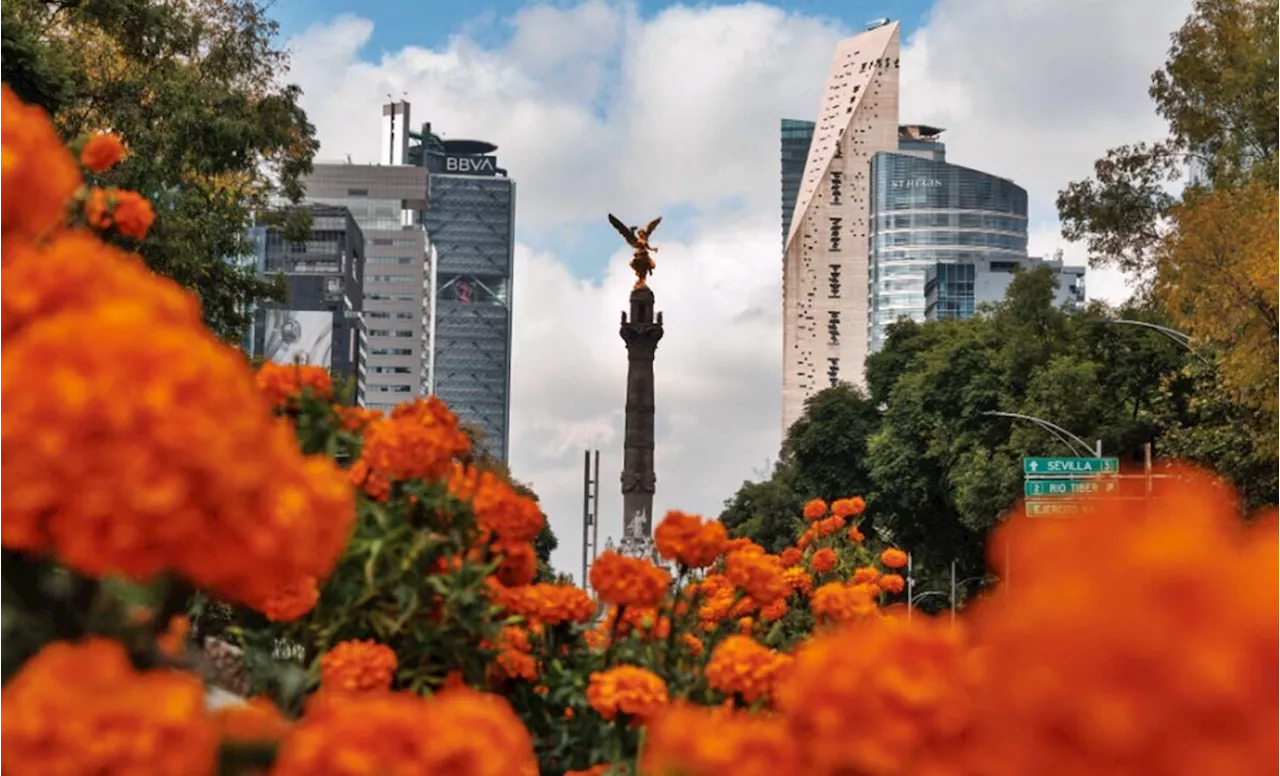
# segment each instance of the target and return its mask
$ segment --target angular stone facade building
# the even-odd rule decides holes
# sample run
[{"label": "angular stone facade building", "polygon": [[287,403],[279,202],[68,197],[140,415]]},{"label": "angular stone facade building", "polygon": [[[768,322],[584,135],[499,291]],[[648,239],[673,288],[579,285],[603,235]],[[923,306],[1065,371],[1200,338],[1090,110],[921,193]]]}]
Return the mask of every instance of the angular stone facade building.
[{"label": "angular stone facade building", "polygon": [[840,381],[862,386],[865,360],[868,354],[870,166],[875,154],[899,149],[899,24],[888,21],[840,43],[833,58],[784,250],[783,432],[802,415],[806,398]]}]

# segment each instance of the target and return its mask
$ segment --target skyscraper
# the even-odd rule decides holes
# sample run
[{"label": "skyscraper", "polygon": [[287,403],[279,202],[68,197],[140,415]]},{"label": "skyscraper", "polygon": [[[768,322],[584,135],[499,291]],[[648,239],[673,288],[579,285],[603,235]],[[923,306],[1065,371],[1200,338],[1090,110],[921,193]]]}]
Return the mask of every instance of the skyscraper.
[{"label": "skyscraper", "polygon": [[424,124],[420,133],[410,133],[412,144],[407,150],[408,163],[423,166],[429,175],[430,205],[419,218],[430,239],[433,268],[432,319],[430,359],[433,393],[446,402],[462,421],[480,432],[482,447],[494,458],[504,462],[508,457],[510,402],[515,183],[497,163],[495,144],[477,140],[444,139],[432,132],[431,124]]},{"label": "skyscraper", "polygon": [[783,248],[785,251],[787,238],[815,128],[814,122],[789,119],[782,119],[780,135],[782,212],[782,232]]},{"label": "skyscraper", "polygon": [[429,284],[428,243],[419,215],[427,206],[427,178],[424,170],[410,166],[334,164],[317,164],[305,181],[307,201],[347,208],[364,234],[363,316],[368,337],[366,406],[386,410],[429,391],[429,337],[431,318],[426,289]]},{"label": "skyscraper", "polygon": [[284,274],[287,296],[283,303],[263,302],[256,305],[247,350],[252,354],[279,363],[301,362],[327,369],[339,376],[355,380],[355,403],[364,405],[367,337],[360,323],[365,253],[363,234],[349,211],[344,208],[313,205],[308,208],[312,220],[311,232],[303,243],[286,241],[283,227],[265,218],[249,229],[257,272],[261,275]]},{"label": "skyscraper", "polygon": [[868,351],[868,316],[870,163],[875,154],[899,149],[899,25],[895,22],[882,22],[838,45],[833,59],[784,248],[783,311],[783,432],[802,415],[806,398],[839,381],[864,384],[863,368]]},{"label": "skyscraper", "polygon": [[[880,152],[871,161],[870,278],[869,353],[882,348],[886,327],[901,318],[925,321],[925,271],[941,263],[962,263],[984,258],[998,265],[1026,261],[1028,232],[1026,191],[1007,179],[943,161],[942,152],[927,153],[928,148],[919,148],[919,153]],[[903,127],[903,141],[920,147],[922,142],[909,136],[910,127]],[[928,128],[935,138],[941,130]]]}]

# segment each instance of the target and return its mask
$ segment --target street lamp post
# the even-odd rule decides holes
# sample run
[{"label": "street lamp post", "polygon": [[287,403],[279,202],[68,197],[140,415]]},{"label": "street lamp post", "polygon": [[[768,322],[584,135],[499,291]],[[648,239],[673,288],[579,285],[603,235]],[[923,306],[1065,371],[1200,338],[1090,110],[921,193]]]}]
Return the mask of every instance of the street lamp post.
[{"label": "street lamp post", "polygon": [[1173,328],[1144,321],[1128,319],[1119,319],[1105,318],[1096,320],[1097,323],[1107,325],[1124,325],[1141,327],[1157,332],[1184,348],[1193,355],[1205,365],[1211,368],[1215,366],[1190,344],[1192,339],[1191,335]]},{"label": "street lamp post", "polygon": [[1085,457],[1102,458],[1102,440],[1096,440],[1096,446],[1091,446],[1078,436],[1057,425],[1038,417],[1016,413],[1000,411],[984,411],[983,416],[995,416],[1016,419],[1031,422],[1048,431],[1065,444],[1074,453],[1078,453],[1081,448],[1085,451]]}]

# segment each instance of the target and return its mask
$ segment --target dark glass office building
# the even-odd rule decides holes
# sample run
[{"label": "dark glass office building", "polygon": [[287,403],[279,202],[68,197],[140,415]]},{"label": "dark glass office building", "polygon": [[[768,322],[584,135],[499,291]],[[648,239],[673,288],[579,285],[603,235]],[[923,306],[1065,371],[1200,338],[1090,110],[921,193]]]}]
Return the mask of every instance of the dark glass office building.
[{"label": "dark glass office building", "polygon": [[461,421],[480,431],[484,450],[496,460],[508,460],[509,431],[512,324],[511,290],[513,270],[515,183],[497,163],[496,146],[485,141],[444,139],[432,133],[430,124],[424,124],[421,133],[410,133],[410,139],[418,142],[408,149],[407,162],[428,169],[429,206],[420,216],[431,242],[433,272],[432,289],[434,307],[431,362],[432,392],[446,402]]},{"label": "dark glass office building", "polygon": [[[926,274],[940,265],[971,263],[976,260],[1024,262],[1027,255],[1027,192],[1009,180],[939,160],[910,154],[881,152],[872,158],[869,281],[869,350],[875,353],[883,344],[885,327],[903,317],[924,321],[926,304],[925,292]],[[945,282],[965,283],[963,277],[938,269]]]},{"label": "dark glass office building", "polygon": [[815,122],[788,119],[781,119],[781,183],[782,237],[784,250],[804,171],[815,129]]},{"label": "dark glass office building", "polygon": [[366,390],[367,336],[361,322],[365,260],[364,235],[348,208],[311,204],[312,229],[305,242],[286,241],[282,228],[266,218],[250,229],[257,271],[265,276],[283,272],[288,296],[283,303],[260,303],[254,313],[248,352],[278,363],[300,362],[326,368],[337,376],[356,380],[355,402],[363,407]]}]

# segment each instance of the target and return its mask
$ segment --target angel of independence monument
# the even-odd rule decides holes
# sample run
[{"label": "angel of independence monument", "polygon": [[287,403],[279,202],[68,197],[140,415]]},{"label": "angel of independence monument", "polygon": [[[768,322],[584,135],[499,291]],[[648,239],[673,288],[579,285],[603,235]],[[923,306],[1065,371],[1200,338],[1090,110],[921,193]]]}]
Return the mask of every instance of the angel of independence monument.
[{"label": "angel of independence monument", "polygon": [[620,333],[628,352],[628,368],[626,388],[624,450],[621,484],[623,499],[623,537],[619,549],[623,554],[641,557],[653,557],[653,505],[656,483],[654,454],[655,392],[653,364],[657,346],[663,335],[662,312],[655,313],[655,298],[645,280],[657,269],[651,254],[658,251],[648,241],[662,219],[656,218],[643,228],[629,227],[610,214],[609,221],[635,251],[630,266],[636,274],[636,281],[630,295],[630,311],[622,311]]}]

